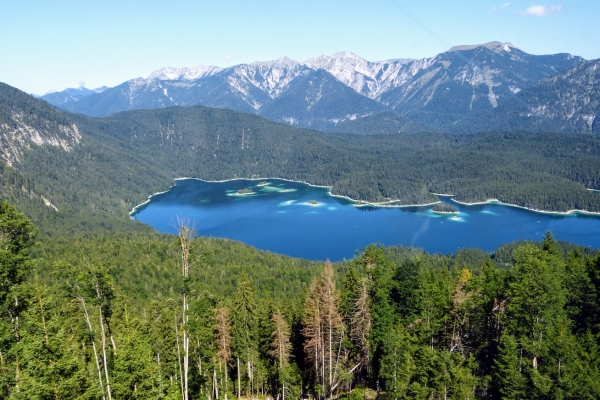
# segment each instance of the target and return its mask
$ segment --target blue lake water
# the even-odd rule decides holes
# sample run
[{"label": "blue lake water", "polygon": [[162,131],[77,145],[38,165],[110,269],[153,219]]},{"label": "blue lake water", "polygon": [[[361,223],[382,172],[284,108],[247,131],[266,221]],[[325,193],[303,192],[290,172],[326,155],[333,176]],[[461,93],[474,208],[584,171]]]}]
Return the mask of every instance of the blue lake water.
[{"label": "blue lake water", "polygon": [[[526,239],[541,240],[549,229],[556,239],[594,248],[600,248],[600,217],[581,214],[561,215],[540,213],[499,204],[463,205],[453,202],[449,196],[440,197],[443,202],[452,204],[459,210],[459,214],[439,214],[431,211],[431,206],[411,207],[393,207],[357,206],[351,200],[330,195],[327,188],[315,187],[302,183],[274,179],[260,180],[237,180],[222,182],[208,182],[191,179],[178,180],[169,191],[155,195],[132,213],[132,218],[152,226],[159,232],[176,233],[177,218],[184,218],[192,224],[199,235],[226,238],[240,241],[264,250],[315,260],[329,259],[333,261],[352,258],[358,250],[372,243],[418,247],[431,252],[452,253],[461,248],[480,248],[491,252],[503,244]],[[238,194],[241,189],[251,189],[252,194]],[[319,205],[311,205],[310,200],[316,201]]]}]

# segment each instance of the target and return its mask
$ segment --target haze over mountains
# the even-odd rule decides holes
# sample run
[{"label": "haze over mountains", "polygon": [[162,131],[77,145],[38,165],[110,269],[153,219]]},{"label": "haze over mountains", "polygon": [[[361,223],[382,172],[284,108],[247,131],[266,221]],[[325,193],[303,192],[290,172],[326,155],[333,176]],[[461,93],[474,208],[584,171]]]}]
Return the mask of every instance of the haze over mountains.
[{"label": "haze over mountains", "polygon": [[[295,61],[285,57],[278,60],[239,65],[227,68],[204,66],[185,68],[164,68],[150,74],[146,79],[136,78],[98,93],[87,93],[82,96],[60,96],[56,93],[41,97],[49,102],[66,110],[93,116],[105,116],[119,111],[195,105],[230,109],[259,115],[276,122],[324,130],[340,130],[342,126],[355,132],[351,122],[366,117],[373,120],[377,114],[388,121],[390,111],[403,118],[400,130],[417,126],[429,130],[456,131],[489,130],[487,121],[507,120],[513,129],[575,131],[568,122],[575,116],[584,122],[575,124],[577,132],[594,132],[594,100],[577,90],[586,90],[585,85],[577,85],[578,70],[594,70],[594,62],[570,54],[530,55],[509,43],[492,42],[481,45],[456,46],[431,58],[419,59],[400,59],[371,62],[349,52],[312,58],[304,62]],[[536,91],[547,93],[551,97],[535,95]],[[508,115],[499,118],[497,109]],[[527,111],[518,108],[512,103],[523,105]],[[504,128],[494,121],[494,129]],[[566,82],[571,82],[571,88],[567,89]],[[593,76],[589,84],[594,85]],[[568,96],[563,90],[570,90]]]}]

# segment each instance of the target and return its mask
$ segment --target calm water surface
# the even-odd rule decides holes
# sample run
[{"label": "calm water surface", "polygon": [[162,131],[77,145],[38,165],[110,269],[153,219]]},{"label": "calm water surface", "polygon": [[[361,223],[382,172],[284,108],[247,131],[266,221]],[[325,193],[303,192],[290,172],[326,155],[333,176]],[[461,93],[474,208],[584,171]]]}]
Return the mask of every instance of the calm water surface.
[{"label": "calm water surface", "polygon": [[[498,204],[465,206],[455,203],[448,197],[440,197],[443,202],[451,203],[459,210],[459,214],[441,215],[431,211],[431,206],[417,207],[389,207],[357,206],[348,199],[330,196],[328,188],[313,187],[306,184],[273,179],[263,180],[239,180],[223,182],[207,182],[190,179],[176,181],[176,185],[167,192],[153,196],[149,202],[137,208],[131,218],[150,225],[160,232],[175,233],[177,217],[184,217],[193,224],[199,235],[235,239],[264,250],[315,260],[339,260],[352,258],[356,251],[371,243],[420,247],[430,252],[450,253],[462,248],[480,248],[491,252],[501,245],[523,239],[541,240],[548,229],[556,239],[600,249],[600,217],[579,214],[566,216],[539,213]],[[252,194],[238,194],[242,189],[250,189]],[[311,200],[319,205],[310,205]]]}]

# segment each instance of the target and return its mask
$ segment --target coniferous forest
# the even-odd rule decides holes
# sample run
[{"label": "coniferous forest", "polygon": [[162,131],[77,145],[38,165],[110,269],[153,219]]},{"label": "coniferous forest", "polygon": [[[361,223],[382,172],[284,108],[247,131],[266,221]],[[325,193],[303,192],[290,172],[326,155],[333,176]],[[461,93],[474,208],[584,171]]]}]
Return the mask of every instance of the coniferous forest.
[{"label": "coniferous forest", "polygon": [[371,244],[352,260],[336,264],[300,260],[259,251],[236,242],[195,237],[193,229],[181,222],[178,237],[147,233],[130,233],[101,238],[80,237],[70,241],[36,242],[36,227],[11,204],[0,203],[0,397],[17,399],[234,398],[372,398],[393,399],[556,398],[593,399],[600,393],[600,256],[595,252],[556,242],[548,232],[542,243],[516,243],[490,255],[473,249],[446,256],[403,247],[382,248]]}]

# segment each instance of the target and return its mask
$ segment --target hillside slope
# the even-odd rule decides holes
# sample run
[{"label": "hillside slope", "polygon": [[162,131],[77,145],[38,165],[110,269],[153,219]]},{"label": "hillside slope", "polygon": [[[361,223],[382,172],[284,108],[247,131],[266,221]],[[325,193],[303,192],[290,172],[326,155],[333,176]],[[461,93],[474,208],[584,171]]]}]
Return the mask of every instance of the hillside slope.
[{"label": "hillside slope", "polygon": [[468,129],[472,131],[517,130],[534,131],[538,132],[551,131],[600,135],[600,59],[587,62],[543,80],[537,84],[519,93],[512,99],[491,112],[480,115],[475,119],[457,127],[457,131]]}]

